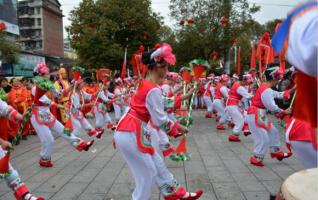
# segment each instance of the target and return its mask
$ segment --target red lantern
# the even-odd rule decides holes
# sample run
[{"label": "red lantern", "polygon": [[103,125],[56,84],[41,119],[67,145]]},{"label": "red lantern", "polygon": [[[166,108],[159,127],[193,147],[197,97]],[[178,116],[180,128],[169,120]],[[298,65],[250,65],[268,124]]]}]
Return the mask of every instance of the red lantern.
[{"label": "red lantern", "polygon": [[179,26],[184,26],[185,22],[184,20],[181,20],[179,24],[181,25]]},{"label": "red lantern", "polygon": [[190,19],[187,20],[188,25],[192,26],[194,24],[194,20],[190,18]]},{"label": "red lantern", "polygon": [[6,24],[4,22],[0,22],[0,31],[2,31],[6,30]]},{"label": "red lantern", "polygon": [[223,16],[222,16],[220,20],[220,22],[222,26],[226,26],[227,25],[229,21],[227,17]]}]

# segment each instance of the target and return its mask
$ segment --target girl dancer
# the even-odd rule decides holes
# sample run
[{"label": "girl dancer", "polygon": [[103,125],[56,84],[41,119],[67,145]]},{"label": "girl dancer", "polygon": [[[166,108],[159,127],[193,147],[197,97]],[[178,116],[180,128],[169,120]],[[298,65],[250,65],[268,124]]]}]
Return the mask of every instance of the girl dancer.
[{"label": "girl dancer", "polygon": [[132,195],[132,200],[149,200],[151,196],[153,185],[156,184],[166,200],[190,200],[198,199],[202,194],[202,190],[195,193],[189,193],[176,182],[173,176],[168,170],[164,162],[155,150],[151,144],[150,134],[147,130],[147,125],[150,120],[156,126],[168,133],[175,133],[179,132],[184,134],[188,130],[183,126],[179,125],[176,121],[171,121],[164,112],[164,108],[161,91],[158,85],[164,80],[167,69],[167,64],[175,64],[175,57],[172,53],[172,49],[169,44],[165,44],[160,48],[147,53],[143,54],[142,58],[143,64],[148,64],[148,75],[146,79],[142,81],[136,93],[132,98],[129,112],[119,121],[114,137],[116,144],[122,154],[134,176],[136,187]]},{"label": "girl dancer", "polygon": [[[39,165],[43,167],[52,167],[51,156],[53,151],[54,139],[52,131],[57,133],[64,139],[66,140],[79,151],[87,151],[94,142],[94,140],[87,142],[76,136],[72,134],[64,134],[64,126],[54,117],[50,111],[50,106],[56,106],[60,108],[65,108],[62,106],[57,104],[49,99],[45,94],[47,91],[43,88],[39,88],[44,84],[50,84],[48,79],[45,77],[49,74],[49,70],[45,64],[46,63],[41,63],[36,66],[34,75],[36,76],[34,81],[37,85],[32,88],[32,94],[34,97],[34,108],[32,112],[31,121],[32,125],[34,128],[41,141],[41,153],[40,151],[41,158],[39,161]],[[68,91],[61,91],[66,96]]]}]

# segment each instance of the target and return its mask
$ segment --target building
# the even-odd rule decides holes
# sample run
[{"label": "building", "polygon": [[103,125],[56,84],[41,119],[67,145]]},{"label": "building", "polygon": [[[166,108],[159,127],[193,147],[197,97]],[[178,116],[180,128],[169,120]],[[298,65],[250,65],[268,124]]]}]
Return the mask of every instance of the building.
[{"label": "building", "polygon": [[17,16],[17,0],[0,0],[0,24],[1,28],[4,28],[6,35],[7,38],[13,41],[15,41],[18,39],[19,35],[19,30]]},{"label": "building", "polygon": [[63,33],[63,22],[62,20],[63,16],[61,8],[61,5],[58,0],[24,0],[18,2],[18,21],[20,29],[20,42],[23,50],[28,51],[39,53],[52,56],[62,57],[64,56]]},{"label": "building", "polygon": [[77,55],[74,49],[72,49],[70,42],[70,40],[68,39],[64,39],[64,57],[71,59],[75,59],[73,60],[77,59]]}]

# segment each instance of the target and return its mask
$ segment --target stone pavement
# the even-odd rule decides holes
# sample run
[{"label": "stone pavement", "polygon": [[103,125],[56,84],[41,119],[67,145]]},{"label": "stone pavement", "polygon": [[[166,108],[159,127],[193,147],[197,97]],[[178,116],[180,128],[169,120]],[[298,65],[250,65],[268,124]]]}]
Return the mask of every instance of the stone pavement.
[{"label": "stone pavement", "polygon": [[[176,162],[166,159],[166,163],[179,182],[192,191],[198,188],[203,188],[206,194],[200,199],[211,200],[268,200],[270,195],[277,192],[282,182],[286,177],[302,168],[294,157],[280,162],[266,157],[265,161],[266,167],[260,168],[250,165],[248,161],[253,145],[251,137],[241,137],[242,143],[228,143],[227,138],[231,131],[216,131],[214,119],[205,119],[203,110],[193,112],[194,123],[191,127],[188,137],[188,150],[191,154],[191,160],[184,163]],[[93,147],[89,152],[79,153],[59,137],[56,141],[53,157],[54,167],[50,169],[40,168],[37,163],[39,156],[40,146],[39,139],[35,136],[30,136],[28,140],[17,146],[11,157],[11,163],[17,169],[32,193],[43,196],[47,199],[58,200],[129,200],[134,187],[134,182],[129,170],[120,153],[112,148],[112,134],[104,134],[103,138],[95,143]],[[13,196],[6,184],[1,180],[0,185],[0,200],[14,200]],[[159,194],[158,190],[154,190],[153,200],[163,199]]]}]

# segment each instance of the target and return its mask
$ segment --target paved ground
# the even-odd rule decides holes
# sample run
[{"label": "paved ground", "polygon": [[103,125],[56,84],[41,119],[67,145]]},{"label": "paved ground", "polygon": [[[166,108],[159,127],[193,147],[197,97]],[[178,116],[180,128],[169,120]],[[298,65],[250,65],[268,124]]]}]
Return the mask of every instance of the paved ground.
[{"label": "paved ground", "polygon": [[[303,167],[295,159],[291,158],[281,162],[269,158],[265,159],[266,167],[258,168],[250,165],[247,160],[251,154],[252,144],[251,137],[242,137],[242,143],[228,143],[227,137],[231,131],[216,131],[214,121],[203,118],[204,111],[194,111],[194,123],[191,127],[188,139],[188,149],[191,154],[191,160],[184,163],[176,162],[166,159],[167,164],[180,183],[187,186],[190,191],[202,187],[205,191],[205,195],[200,199],[213,200],[268,200],[270,193],[276,193],[284,178]],[[134,187],[134,182],[127,166],[123,160],[119,152],[113,149],[111,143],[112,138],[111,134],[106,134],[102,139],[96,143],[90,152],[79,153],[60,138],[56,138],[55,150],[53,157],[54,167],[50,169],[41,168],[37,165],[40,144],[37,136],[30,136],[28,141],[23,141],[12,154],[11,163],[17,168],[27,185],[34,194],[43,196],[48,199],[61,200],[129,200]],[[14,199],[9,189],[3,181],[0,181],[0,200],[10,200]],[[162,199],[156,189],[153,195],[152,200]]]}]

